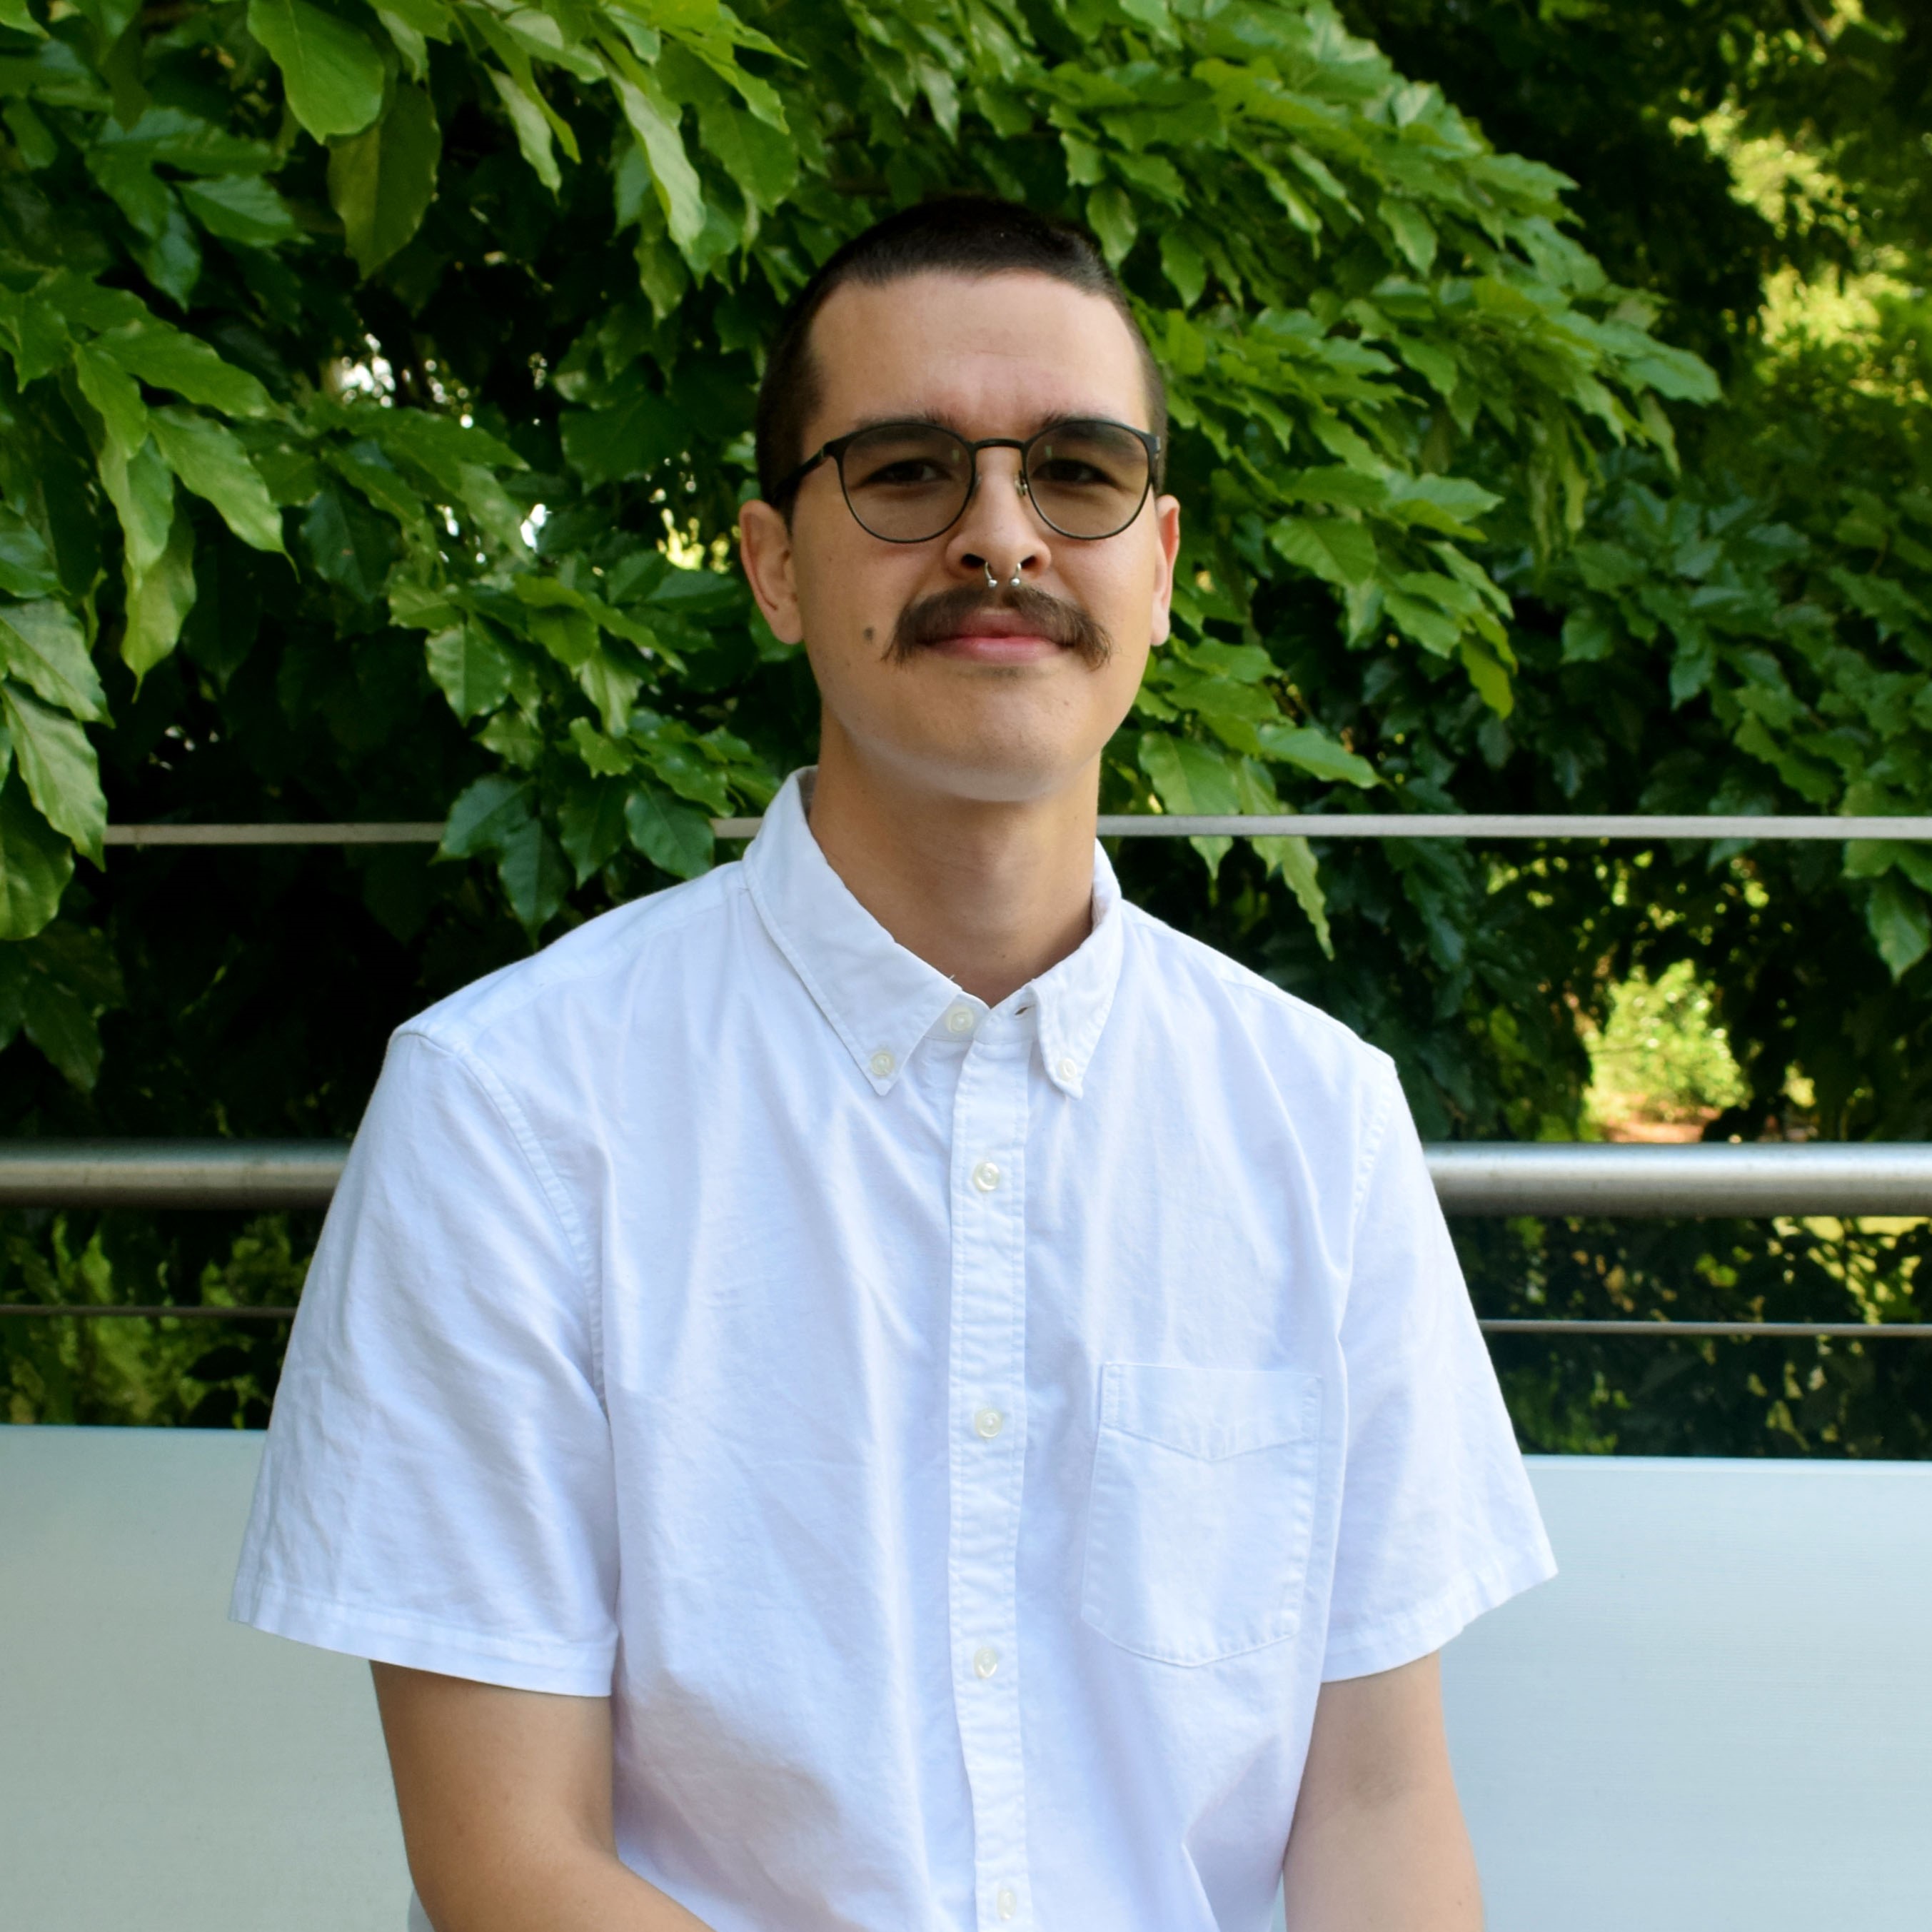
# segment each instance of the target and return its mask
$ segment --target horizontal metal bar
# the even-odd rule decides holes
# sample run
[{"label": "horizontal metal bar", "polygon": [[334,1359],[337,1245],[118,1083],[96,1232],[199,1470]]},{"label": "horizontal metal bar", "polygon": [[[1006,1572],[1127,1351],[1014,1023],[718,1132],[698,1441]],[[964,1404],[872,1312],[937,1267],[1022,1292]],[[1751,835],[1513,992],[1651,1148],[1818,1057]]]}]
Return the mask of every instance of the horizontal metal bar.
[{"label": "horizontal metal bar", "polygon": [[1450,1214],[1643,1216],[1932,1215],[1932,1143],[1701,1144],[1436,1143],[1426,1149],[1430,1170],[1444,1210]]},{"label": "horizontal metal bar", "polygon": [[[1424,813],[1193,815],[1148,814],[1101,815],[1097,828],[1102,836],[1165,837],[1294,836],[1323,838],[1544,839],[1844,841],[1854,838],[1932,842],[1932,817],[1851,816],[1502,814]],[[346,845],[440,843],[445,831],[441,823],[110,825],[104,835],[106,845],[128,847]],[[762,820],[754,816],[713,819],[712,832],[720,839],[746,839],[754,836]]]},{"label": "horizontal metal bar", "polygon": [[297,1311],[293,1306],[232,1306],[223,1305],[0,1304],[0,1317],[68,1317],[80,1318],[160,1318],[270,1321],[292,1319]]},{"label": "horizontal metal bar", "polygon": [[105,845],[127,847],[198,847],[342,845],[440,844],[446,829],[441,822],[404,823],[280,824],[110,825],[103,836]]},{"label": "horizontal metal bar", "polygon": [[1102,836],[1286,836],[1397,838],[1580,839],[1610,838],[1640,841],[1758,839],[1814,841],[1861,839],[1932,840],[1932,817],[1817,817],[1342,813],[1264,815],[1103,814],[1098,824]]},{"label": "horizontal metal bar", "polygon": [[1932,1324],[1676,1320],[1491,1318],[1482,1319],[1478,1325],[1487,1334],[1600,1335],[1626,1339],[1725,1337],[1932,1340]]},{"label": "horizontal metal bar", "polygon": [[326,1208],[340,1176],[348,1145],[340,1142],[252,1142],[183,1139],[146,1141],[17,1141],[0,1146],[0,1206],[35,1206],[229,1208]]},{"label": "horizontal metal bar", "polygon": [[[1425,1152],[1443,1209],[1450,1214],[1646,1216],[1932,1215],[1932,1143],[1638,1144],[1580,1143],[1434,1143]],[[347,1144],[332,1142],[147,1141],[64,1142],[25,1140],[0,1145],[0,1206],[323,1208],[340,1173]]]}]

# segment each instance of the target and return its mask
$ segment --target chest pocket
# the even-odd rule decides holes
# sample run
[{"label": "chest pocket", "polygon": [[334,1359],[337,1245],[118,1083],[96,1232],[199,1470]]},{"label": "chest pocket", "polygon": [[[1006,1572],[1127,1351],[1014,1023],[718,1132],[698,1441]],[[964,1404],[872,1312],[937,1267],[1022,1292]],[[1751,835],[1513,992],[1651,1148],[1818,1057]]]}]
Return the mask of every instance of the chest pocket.
[{"label": "chest pocket", "polygon": [[1100,1424],[1090,1498],[1081,1614],[1090,1627],[1130,1652],[1174,1664],[1202,1665],[1286,1640],[1298,1629],[1310,1550],[1319,1452],[1320,1378],[1294,1371],[1226,1370],[1114,1363],[1102,1366]]}]

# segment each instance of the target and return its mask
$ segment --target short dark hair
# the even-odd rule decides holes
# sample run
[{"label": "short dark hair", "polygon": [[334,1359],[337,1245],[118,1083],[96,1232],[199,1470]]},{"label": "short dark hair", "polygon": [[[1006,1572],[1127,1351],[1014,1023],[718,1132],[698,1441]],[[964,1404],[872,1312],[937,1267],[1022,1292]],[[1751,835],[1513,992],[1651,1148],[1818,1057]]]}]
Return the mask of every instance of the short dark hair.
[{"label": "short dark hair", "polygon": [[1139,352],[1151,430],[1166,442],[1167,413],[1165,382],[1123,290],[1090,232],[1081,226],[989,197],[961,196],[932,200],[897,212],[842,246],[815,273],[788,305],[770,350],[758,395],[756,414],[756,458],[761,493],[766,500],[805,457],[803,436],[820,394],[810,341],[812,324],[830,296],[848,282],[878,286],[925,272],[982,277],[1014,272],[1040,273],[1108,301],[1126,323]]}]

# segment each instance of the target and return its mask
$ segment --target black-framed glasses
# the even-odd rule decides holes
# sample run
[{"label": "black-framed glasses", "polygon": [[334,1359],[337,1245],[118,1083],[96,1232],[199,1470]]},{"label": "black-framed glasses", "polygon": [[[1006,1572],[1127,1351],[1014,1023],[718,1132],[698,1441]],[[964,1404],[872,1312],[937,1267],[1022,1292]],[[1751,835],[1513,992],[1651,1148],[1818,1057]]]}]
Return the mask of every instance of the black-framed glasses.
[{"label": "black-framed glasses", "polygon": [[788,476],[772,491],[773,502],[783,504],[813,470],[829,460],[836,464],[846,504],[860,526],[874,537],[894,543],[922,543],[941,536],[963,516],[978,484],[978,453],[988,448],[1012,448],[1021,453],[1017,484],[1049,529],[1070,538],[1093,541],[1118,534],[1133,522],[1154,484],[1161,447],[1160,437],[1131,426],[1102,419],[1078,418],[1054,423],[1026,440],[997,437],[970,441],[940,424],[913,422],[878,424],[830,440]]}]

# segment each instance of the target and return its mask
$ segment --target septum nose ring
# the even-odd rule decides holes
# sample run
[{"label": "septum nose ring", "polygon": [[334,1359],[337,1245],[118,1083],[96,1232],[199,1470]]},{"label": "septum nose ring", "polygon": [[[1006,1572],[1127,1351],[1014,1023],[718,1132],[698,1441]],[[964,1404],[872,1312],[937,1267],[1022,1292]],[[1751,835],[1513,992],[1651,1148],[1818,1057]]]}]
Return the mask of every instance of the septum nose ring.
[{"label": "septum nose ring", "polygon": [[[998,584],[991,568],[990,563],[982,559],[982,567],[988,588],[998,588]],[[1021,568],[1017,565],[1007,585],[1008,589],[1017,589],[1022,586]]]}]

